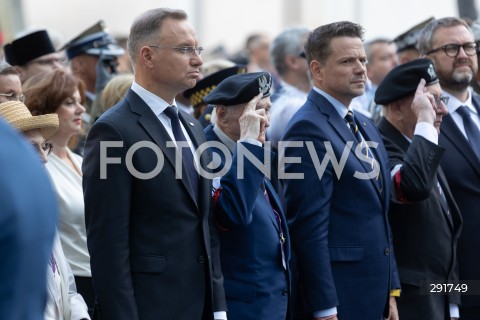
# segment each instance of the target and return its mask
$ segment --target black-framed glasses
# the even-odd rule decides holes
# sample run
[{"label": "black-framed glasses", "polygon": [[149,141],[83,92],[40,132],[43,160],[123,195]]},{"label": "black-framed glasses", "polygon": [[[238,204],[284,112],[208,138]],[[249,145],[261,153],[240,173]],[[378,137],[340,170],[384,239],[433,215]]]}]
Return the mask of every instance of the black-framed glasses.
[{"label": "black-framed glasses", "polygon": [[23,93],[18,94],[14,92],[9,92],[11,93],[0,93],[0,96],[2,96],[9,101],[19,101],[23,103],[25,101],[25,97]]},{"label": "black-framed glasses", "polygon": [[440,104],[440,102],[442,102],[446,105],[448,104],[449,98],[450,97],[446,96],[440,95],[442,96],[434,97],[436,108],[439,108]]},{"label": "black-framed glasses", "polygon": [[196,54],[199,56],[201,56],[204,49],[203,47],[184,46],[180,47],[167,46],[157,45],[148,45],[149,47],[158,48],[163,48],[172,49],[177,51],[183,54],[188,55],[192,55]]},{"label": "black-framed glasses", "polygon": [[477,44],[474,42],[469,42],[461,45],[457,44],[448,44],[438,48],[434,49],[431,50],[426,53],[427,55],[436,52],[443,50],[444,50],[447,56],[454,58],[458,55],[460,47],[462,47],[467,56],[473,56],[477,54]]},{"label": "black-framed glasses", "polygon": [[53,144],[49,143],[50,142],[45,142],[42,144],[32,142],[32,146],[39,152],[43,152],[44,154],[48,156],[52,151],[54,147]]}]

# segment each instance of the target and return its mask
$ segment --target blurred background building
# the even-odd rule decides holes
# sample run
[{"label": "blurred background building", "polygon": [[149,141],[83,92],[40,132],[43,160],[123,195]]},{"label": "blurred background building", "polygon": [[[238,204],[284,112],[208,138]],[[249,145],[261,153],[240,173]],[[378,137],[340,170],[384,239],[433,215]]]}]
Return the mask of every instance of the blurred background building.
[{"label": "blurred background building", "polygon": [[70,0],[66,1],[50,0],[0,0],[0,41],[8,42],[18,34],[32,29],[46,28],[56,36],[59,42],[67,41],[89,26],[102,19],[112,34],[120,38],[126,37],[133,19],[145,10],[155,7],[174,7],[184,9],[189,15],[191,23],[195,26],[202,46],[206,47],[206,54],[232,54],[242,49],[248,36],[257,32],[267,33],[273,37],[286,27],[294,25],[301,25],[313,28],[323,24],[341,20],[348,20],[361,24],[366,30],[366,40],[381,36],[392,38],[419,22],[429,17],[459,16],[468,17],[473,20],[477,20],[477,0],[403,0],[399,1],[385,0],[246,0],[239,1],[225,0],[97,0]]}]

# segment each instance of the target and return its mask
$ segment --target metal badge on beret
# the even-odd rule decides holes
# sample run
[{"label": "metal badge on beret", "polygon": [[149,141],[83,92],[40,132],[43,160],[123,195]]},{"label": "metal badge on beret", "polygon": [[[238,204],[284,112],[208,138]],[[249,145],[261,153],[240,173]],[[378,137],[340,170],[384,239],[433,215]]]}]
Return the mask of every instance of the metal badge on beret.
[{"label": "metal badge on beret", "polygon": [[270,76],[268,80],[265,75],[263,75],[258,78],[259,89],[259,93],[260,93],[264,94],[268,92],[272,84],[271,78]]},{"label": "metal badge on beret", "polygon": [[431,78],[431,80],[436,79],[437,77],[436,73],[434,69],[433,64],[430,64],[427,71]]}]

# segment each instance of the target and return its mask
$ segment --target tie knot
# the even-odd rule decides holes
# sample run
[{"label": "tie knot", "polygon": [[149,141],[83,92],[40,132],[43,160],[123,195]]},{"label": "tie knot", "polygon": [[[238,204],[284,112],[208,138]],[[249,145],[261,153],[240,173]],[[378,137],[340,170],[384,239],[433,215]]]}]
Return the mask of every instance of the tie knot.
[{"label": "tie knot", "polygon": [[165,108],[164,112],[169,118],[173,120],[175,119],[179,119],[178,113],[175,107],[174,106],[170,106],[166,108]]},{"label": "tie knot", "polygon": [[353,111],[349,110],[348,111],[346,115],[345,118],[348,122],[354,122],[354,116]]},{"label": "tie knot", "polygon": [[460,106],[457,110],[457,112],[461,115],[463,119],[468,118],[470,118],[470,111],[468,107],[466,106]]}]

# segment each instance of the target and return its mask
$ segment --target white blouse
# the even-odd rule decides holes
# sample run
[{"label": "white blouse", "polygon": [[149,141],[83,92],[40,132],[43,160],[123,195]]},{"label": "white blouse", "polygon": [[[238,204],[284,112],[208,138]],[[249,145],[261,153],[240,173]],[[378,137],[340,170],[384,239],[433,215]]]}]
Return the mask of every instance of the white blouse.
[{"label": "white blouse", "polygon": [[54,239],[52,253],[47,271],[47,278],[48,298],[44,314],[44,320],[67,320],[90,319],[87,306],[82,296],[77,293],[74,278],[72,272],[63,252],[58,234],[57,232]]},{"label": "white blouse", "polygon": [[53,153],[50,154],[46,167],[55,187],[56,191],[60,214],[58,228],[63,249],[66,257],[75,276],[91,277],[90,264],[90,259],[87,247],[84,206],[82,183],[82,176],[77,172],[81,173],[82,157],[74,153],[67,149],[68,154],[78,171],[74,170],[57,156]]}]

